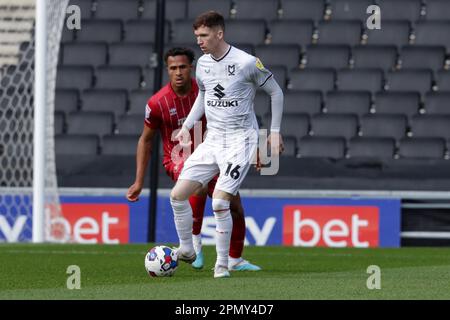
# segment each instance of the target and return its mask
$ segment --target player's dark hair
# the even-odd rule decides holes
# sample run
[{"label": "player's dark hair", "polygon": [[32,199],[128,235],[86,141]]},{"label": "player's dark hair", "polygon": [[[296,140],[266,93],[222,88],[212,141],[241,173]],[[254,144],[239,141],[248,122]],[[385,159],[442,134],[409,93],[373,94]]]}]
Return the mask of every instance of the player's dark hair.
[{"label": "player's dark hair", "polygon": [[199,15],[195,20],[193,24],[193,26],[194,30],[195,30],[202,26],[209,27],[209,28],[216,27],[221,27],[224,32],[225,30],[225,24],[224,17],[219,13],[215,11],[208,11]]},{"label": "player's dark hair", "polygon": [[170,57],[182,55],[184,55],[188,57],[190,64],[194,63],[195,57],[194,51],[188,48],[175,47],[170,49],[165,53],[164,57],[164,61],[167,66],[168,58]]}]

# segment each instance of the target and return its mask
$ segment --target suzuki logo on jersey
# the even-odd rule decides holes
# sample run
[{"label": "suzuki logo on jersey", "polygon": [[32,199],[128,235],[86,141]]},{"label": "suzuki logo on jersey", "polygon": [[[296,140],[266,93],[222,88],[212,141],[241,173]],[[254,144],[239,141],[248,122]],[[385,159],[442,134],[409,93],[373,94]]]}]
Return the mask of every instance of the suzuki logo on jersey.
[{"label": "suzuki logo on jersey", "polygon": [[219,84],[217,84],[214,88],[213,90],[216,92],[214,94],[217,98],[222,99],[225,95],[226,94],[222,91],[226,89]]},{"label": "suzuki logo on jersey", "polygon": [[283,208],[283,244],[296,246],[311,247],[319,246],[324,247],[377,247],[379,244],[379,208],[374,206],[344,206],[322,205],[290,205]]}]

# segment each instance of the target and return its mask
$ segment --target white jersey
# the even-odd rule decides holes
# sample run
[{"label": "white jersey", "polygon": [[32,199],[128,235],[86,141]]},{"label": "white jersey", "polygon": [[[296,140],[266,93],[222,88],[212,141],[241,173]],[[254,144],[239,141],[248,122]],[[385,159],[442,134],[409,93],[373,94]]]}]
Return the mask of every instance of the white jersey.
[{"label": "white jersey", "polygon": [[219,60],[214,59],[210,54],[205,54],[198,60],[196,70],[196,76],[199,89],[205,92],[205,96],[204,100],[207,123],[208,135],[239,134],[250,130],[254,132],[258,130],[258,125],[254,109],[254,99],[257,88],[263,85],[273,75],[270,71],[264,68],[260,60],[253,56],[230,45],[228,52]]}]

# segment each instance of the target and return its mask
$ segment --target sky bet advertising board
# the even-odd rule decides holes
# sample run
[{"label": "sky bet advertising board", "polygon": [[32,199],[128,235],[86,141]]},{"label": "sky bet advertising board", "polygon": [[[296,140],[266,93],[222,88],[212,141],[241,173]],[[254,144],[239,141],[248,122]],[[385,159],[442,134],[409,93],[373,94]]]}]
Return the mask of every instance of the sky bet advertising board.
[{"label": "sky bet advertising board", "polygon": [[[246,233],[245,244],[250,245],[274,245],[312,247],[400,247],[400,199],[307,199],[256,197],[242,197],[246,220]],[[78,243],[106,243],[110,244],[127,243],[147,243],[148,225],[148,197],[141,197],[138,202],[130,203],[123,197],[115,196],[62,196],[61,200],[63,215],[53,219],[52,224],[56,225]],[[19,211],[6,214],[5,208],[0,208],[0,242],[10,242],[31,241],[32,220],[30,216]],[[156,243],[177,243],[178,239],[174,225],[173,214],[168,196],[158,198],[158,214],[156,222]],[[203,243],[214,245],[215,223],[211,207],[211,199],[208,199],[202,229]]]}]

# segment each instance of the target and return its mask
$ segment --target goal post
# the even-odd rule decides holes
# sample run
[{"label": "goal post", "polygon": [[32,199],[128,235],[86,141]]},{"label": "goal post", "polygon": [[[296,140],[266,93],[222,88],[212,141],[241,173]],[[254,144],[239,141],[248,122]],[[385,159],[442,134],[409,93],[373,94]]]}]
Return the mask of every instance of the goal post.
[{"label": "goal post", "polygon": [[54,107],[57,66],[60,43],[67,7],[69,0],[0,0],[0,167],[0,242],[68,242],[70,235],[64,234],[65,229],[55,223],[62,214],[60,208],[56,173],[54,131]]}]

